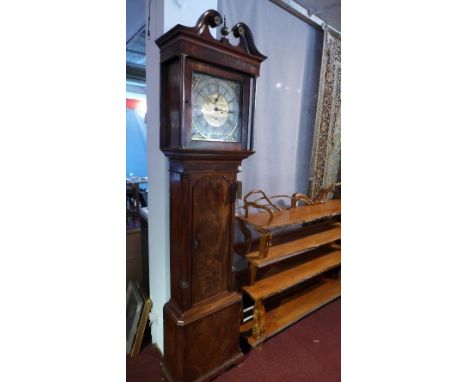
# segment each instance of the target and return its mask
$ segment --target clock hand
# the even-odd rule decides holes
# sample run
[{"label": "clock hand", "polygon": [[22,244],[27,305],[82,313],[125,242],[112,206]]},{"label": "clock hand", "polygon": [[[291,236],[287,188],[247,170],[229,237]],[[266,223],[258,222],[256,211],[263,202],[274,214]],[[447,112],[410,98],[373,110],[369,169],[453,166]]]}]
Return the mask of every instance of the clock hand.
[{"label": "clock hand", "polygon": [[220,111],[226,113],[234,113],[234,111],[223,109],[221,109],[217,107],[216,106],[214,110],[216,111]]}]

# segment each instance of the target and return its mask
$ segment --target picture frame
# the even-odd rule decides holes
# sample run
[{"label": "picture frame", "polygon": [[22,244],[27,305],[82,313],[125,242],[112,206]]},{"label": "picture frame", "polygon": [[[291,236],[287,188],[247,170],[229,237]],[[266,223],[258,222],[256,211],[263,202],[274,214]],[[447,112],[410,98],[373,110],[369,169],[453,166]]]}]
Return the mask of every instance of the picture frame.
[{"label": "picture frame", "polygon": [[126,299],[126,353],[130,354],[132,349],[140,320],[142,311],[144,306],[144,300],[141,294],[141,290],[139,286],[137,281],[130,281],[127,288]]},{"label": "picture frame", "polygon": [[144,302],[142,311],[140,317],[135,335],[135,339],[132,347],[130,352],[130,356],[133,357],[139,354],[142,342],[146,327],[149,318],[149,314],[152,307],[152,302],[148,295],[138,282],[136,284],[140,291],[140,294]]}]

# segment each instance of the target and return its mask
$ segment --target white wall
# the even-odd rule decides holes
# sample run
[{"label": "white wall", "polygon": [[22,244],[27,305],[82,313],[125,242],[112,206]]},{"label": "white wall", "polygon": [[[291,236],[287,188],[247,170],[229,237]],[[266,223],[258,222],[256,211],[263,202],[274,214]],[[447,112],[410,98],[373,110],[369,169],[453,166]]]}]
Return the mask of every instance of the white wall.
[{"label": "white wall", "polygon": [[[170,297],[169,237],[169,184],[168,161],[164,155],[159,149],[159,124],[160,120],[159,99],[160,70],[159,55],[159,49],[154,42],[157,38],[177,24],[194,26],[200,15],[208,9],[217,9],[217,0],[161,0],[151,2],[149,31],[151,36],[147,41],[146,51],[147,57],[146,77],[147,89],[148,161],[149,193],[148,197],[149,219],[148,235],[149,239],[149,272],[150,294],[153,303],[153,307],[150,317],[152,321],[151,331],[153,341],[163,352],[163,307]],[[149,0],[146,0],[146,21],[148,18]]]},{"label": "white wall", "polygon": [[[219,0],[218,11],[227,17],[227,25],[231,26],[238,22],[244,22],[250,27],[258,50],[268,57],[261,65],[257,86],[254,132],[254,147],[255,153],[243,162],[241,176],[244,194],[254,189],[261,189],[269,195],[285,194],[290,195],[295,192],[308,193],[309,166],[312,148],[313,132],[320,75],[323,38],[323,31],[313,27],[284,10],[269,0]],[[231,36],[233,43],[237,44],[237,39]]]}]

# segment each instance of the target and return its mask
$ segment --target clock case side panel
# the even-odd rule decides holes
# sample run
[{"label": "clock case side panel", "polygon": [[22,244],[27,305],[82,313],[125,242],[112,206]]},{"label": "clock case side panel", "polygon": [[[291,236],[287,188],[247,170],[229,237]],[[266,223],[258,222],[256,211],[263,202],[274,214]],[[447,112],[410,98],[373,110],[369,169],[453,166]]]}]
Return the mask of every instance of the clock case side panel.
[{"label": "clock case side panel", "polygon": [[172,147],[180,147],[181,131],[181,125],[183,112],[182,105],[181,83],[183,79],[183,62],[176,58],[172,59],[161,64],[160,109],[161,109],[160,144],[161,149]]},{"label": "clock case side panel", "polygon": [[[185,105],[185,111],[183,115],[183,126],[181,130],[181,135],[182,147],[190,149],[207,150],[239,151],[243,151],[247,150],[249,139],[249,110],[251,90],[250,89],[252,76],[231,70],[227,70],[217,66],[192,59],[187,59],[185,65],[185,79],[184,83]],[[192,140],[192,84],[193,72],[196,72],[241,83],[241,94],[240,107],[241,117],[240,121],[241,125],[241,137],[240,142],[197,141]]]},{"label": "clock case side panel", "polygon": [[[176,171],[170,171],[170,206],[171,210],[170,219],[170,250],[171,288],[171,299],[175,301],[178,307],[183,311],[190,308],[191,304],[191,293],[190,289],[191,281],[191,256],[186,255],[192,252],[190,227],[188,225],[192,218],[191,216],[192,212],[190,206],[190,177],[182,172]],[[172,166],[179,167],[176,163],[172,163]]]}]

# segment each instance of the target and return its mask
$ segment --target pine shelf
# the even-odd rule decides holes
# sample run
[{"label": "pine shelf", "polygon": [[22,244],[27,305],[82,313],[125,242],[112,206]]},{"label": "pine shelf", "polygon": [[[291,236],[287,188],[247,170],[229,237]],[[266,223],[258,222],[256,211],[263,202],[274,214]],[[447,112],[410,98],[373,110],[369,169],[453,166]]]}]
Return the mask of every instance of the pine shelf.
[{"label": "pine shelf", "polygon": [[303,290],[291,297],[284,298],[278,307],[266,312],[265,316],[266,326],[264,336],[260,338],[256,338],[252,333],[253,320],[249,321],[241,325],[241,333],[252,347],[256,347],[270,337],[274,335],[316,310],[340,296],[341,292],[340,280],[330,279],[321,279],[318,283]]},{"label": "pine shelf", "polygon": [[330,224],[324,224],[305,231],[306,236],[300,236],[289,241],[288,241],[274,245],[269,249],[267,257],[263,258],[260,257],[260,251],[258,250],[253,251],[244,256],[247,261],[258,268],[262,268],[287,259],[304,253],[327,244],[333,243],[341,238],[341,227],[340,223],[334,223]]},{"label": "pine shelf", "polygon": [[254,301],[266,299],[285,290],[312,278],[340,265],[341,263],[341,251],[339,247],[335,245],[330,248],[325,248],[317,250],[313,258],[297,266],[287,269],[284,271],[258,281],[253,285],[242,288]]},{"label": "pine shelf", "polygon": [[301,224],[310,222],[325,218],[333,217],[341,214],[341,199],[336,199],[328,201],[275,212],[273,212],[271,222],[269,213],[258,213],[252,214],[247,217],[238,216],[237,219],[249,225],[259,232],[270,232],[275,230],[293,225]]}]

